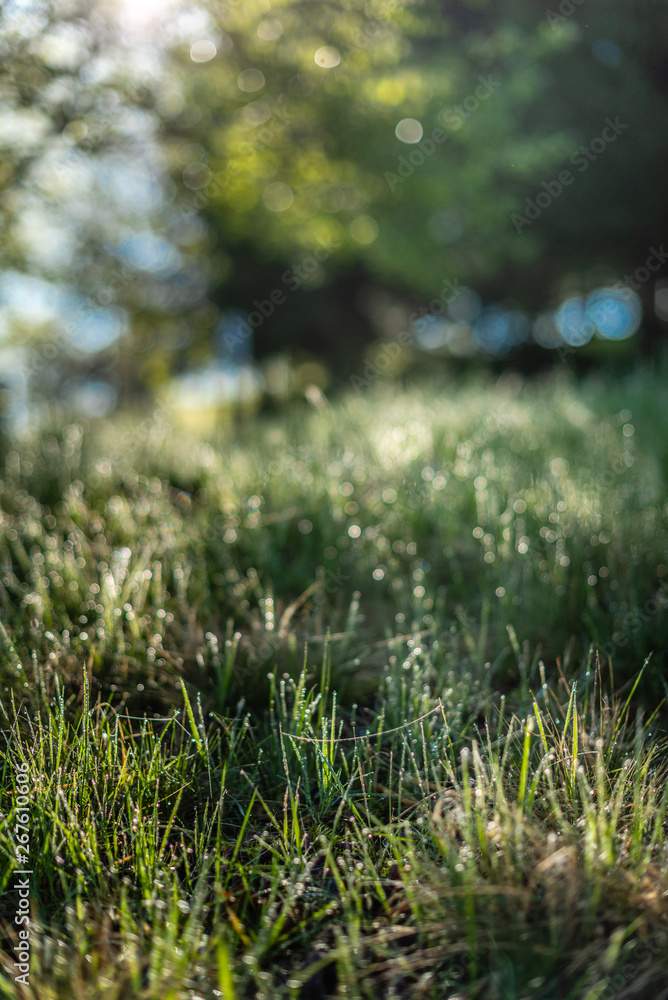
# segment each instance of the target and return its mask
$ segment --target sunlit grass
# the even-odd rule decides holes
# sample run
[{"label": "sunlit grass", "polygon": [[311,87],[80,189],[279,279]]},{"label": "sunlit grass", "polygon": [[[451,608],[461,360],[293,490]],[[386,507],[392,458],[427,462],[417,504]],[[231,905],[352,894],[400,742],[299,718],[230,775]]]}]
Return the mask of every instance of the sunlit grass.
[{"label": "sunlit grass", "polygon": [[[666,770],[666,459],[658,382],[639,378],[618,389],[515,382],[370,393],[300,410],[218,439],[188,435],[163,412],[146,421],[121,419],[87,432],[76,423],[11,450],[1,474],[2,761],[2,870],[6,997],[361,997],[659,997],[667,933]],[[14,764],[29,766],[31,788],[32,992],[13,987]]]}]

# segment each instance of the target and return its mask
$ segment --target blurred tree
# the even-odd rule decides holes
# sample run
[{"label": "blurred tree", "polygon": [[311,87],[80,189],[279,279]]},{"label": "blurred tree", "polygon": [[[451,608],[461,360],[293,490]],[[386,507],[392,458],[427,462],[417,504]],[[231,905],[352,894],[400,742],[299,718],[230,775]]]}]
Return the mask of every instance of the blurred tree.
[{"label": "blurred tree", "polygon": [[417,305],[464,284],[478,289],[484,298],[536,312],[555,306],[563,296],[629,277],[645,300],[645,335],[662,332],[653,312],[654,275],[643,265],[666,231],[668,203],[662,182],[668,142],[666,130],[668,5],[647,0],[564,0],[542,12],[527,0],[424,0],[333,0],[243,0],[165,6],[154,0],[108,0],[91,7],[79,0],[8,0],[0,13],[1,256],[0,322],[10,323],[15,338],[40,342],[39,377],[74,388],[92,372],[115,388],[160,384],[179,366],[205,357],[215,342],[232,354],[252,331],[260,355],[292,345],[327,354],[349,370],[371,333],[369,285],[387,286]]},{"label": "blurred tree", "polygon": [[[176,90],[169,80],[168,61],[151,38],[124,30],[117,4],[99,3],[93,7],[81,0],[10,0],[0,9],[0,147],[3,155],[0,170],[0,335],[31,350],[21,358],[33,382],[50,398],[76,393],[94,373],[104,393],[131,392],[170,369],[180,346],[199,325],[210,328],[210,307],[206,301],[206,281],[199,266],[199,230],[187,232],[183,220],[171,210],[159,141],[160,113]],[[139,355],[155,343],[149,362]]]},{"label": "blurred tree", "polygon": [[[209,221],[220,253],[211,283],[254,314],[272,290],[289,294],[297,283],[285,268],[296,268],[300,289],[315,288],[355,265],[369,278],[432,298],[447,280],[473,285],[490,298],[510,300],[537,311],[569,291],[619,279],[639,266],[665,230],[668,205],[661,179],[668,150],[668,132],[656,126],[665,118],[667,5],[638,0],[587,0],[586,7],[567,0],[539,13],[528,0],[502,2],[329,4],[284,2],[276,8],[259,1],[210,7],[213,27],[201,50],[180,50],[190,112],[172,142],[174,163],[188,192],[181,208],[201,211]],[[300,306],[262,319],[256,337],[261,348],[269,351],[296,334]],[[307,277],[297,269],[318,245],[331,249]],[[645,301],[645,330],[653,326],[652,281],[640,288]],[[327,296],[319,297],[325,315]]]},{"label": "blurred tree", "polygon": [[[549,171],[569,147],[566,133],[515,134],[518,115],[527,112],[542,85],[540,63],[571,43],[542,25],[529,34],[504,19],[454,4],[452,13],[433,4],[372,3],[365,5],[288,2],[271,11],[267,2],[211,8],[215,28],[191,50],[182,50],[182,72],[190,104],[170,136],[175,175],[188,190],[178,201],[183,212],[199,211],[209,220],[219,251],[211,283],[219,282],[222,300],[231,293],[257,322],[259,349],[276,349],[287,335],[285,317],[294,325],[296,309],[310,313],[303,295],[295,309],[278,309],[294,292],[317,288],[333,275],[354,272],[413,293],[434,294],[446,279],[480,283],[510,264],[521,268],[536,255],[536,240],[508,238],[516,186],[512,156],[498,153],[512,142],[512,155],[538,172]],[[320,297],[319,326],[327,328],[327,296]],[[338,315],[339,328],[349,325]],[[318,350],[317,332],[311,346]]]}]

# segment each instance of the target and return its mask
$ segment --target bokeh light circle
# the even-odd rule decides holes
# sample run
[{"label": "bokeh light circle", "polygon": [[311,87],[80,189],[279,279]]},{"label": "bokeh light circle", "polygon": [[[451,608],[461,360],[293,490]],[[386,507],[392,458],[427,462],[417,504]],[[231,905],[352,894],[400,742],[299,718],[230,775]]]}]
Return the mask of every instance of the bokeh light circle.
[{"label": "bokeh light circle", "polygon": [[615,69],[619,67],[623,58],[622,51],[619,45],[610,39],[606,38],[600,38],[595,41],[592,46],[592,52],[595,58],[601,63],[609,68]]},{"label": "bokeh light circle", "polygon": [[440,316],[429,314],[418,319],[412,326],[413,337],[416,343],[421,349],[429,351],[439,350],[446,345],[451,324]]},{"label": "bokeh light circle", "polygon": [[538,316],[533,325],[532,333],[535,342],[545,349],[555,349],[564,343],[563,338],[557,327],[554,315],[551,313],[546,313]]},{"label": "bokeh light circle", "polygon": [[417,119],[411,118],[405,118],[398,123],[395,129],[395,133],[398,139],[403,142],[409,144],[414,144],[420,141],[423,135],[423,128],[421,124]]},{"label": "bokeh light circle", "polygon": [[379,228],[377,222],[371,217],[367,215],[362,215],[352,221],[349,228],[350,234],[355,241],[362,245],[368,245],[374,242],[378,238]]},{"label": "bokeh light circle", "polygon": [[575,296],[566,300],[557,311],[555,315],[556,326],[564,341],[571,346],[576,347],[584,346],[591,340],[596,330],[596,326],[587,313],[584,298]]},{"label": "bokeh light circle", "polygon": [[611,288],[601,288],[594,292],[587,300],[586,309],[587,314],[595,325],[601,336],[609,340],[623,340],[633,335],[640,325],[642,310],[640,299],[630,288],[619,289]]},{"label": "bokeh light circle", "polygon": [[330,69],[339,65],[341,58],[339,50],[332,46],[321,46],[316,52],[314,58],[315,63],[322,68]]},{"label": "bokeh light circle", "polygon": [[190,57],[192,61],[200,63],[208,62],[215,57],[217,53],[217,49],[213,42],[206,39],[202,39],[193,43],[190,50]]},{"label": "bokeh light circle", "polygon": [[183,180],[186,187],[195,190],[208,186],[212,176],[210,169],[203,163],[199,161],[194,161],[186,166],[183,171]]},{"label": "bokeh light circle", "polygon": [[293,204],[294,198],[294,194],[291,188],[286,184],[282,182],[271,182],[265,189],[263,193],[263,202],[268,209],[273,212],[281,212],[287,210]]},{"label": "bokeh light circle", "polygon": [[259,90],[265,85],[265,78],[263,74],[260,70],[254,68],[250,68],[241,72],[238,77],[237,81],[239,89],[246,92],[254,92]]},{"label": "bokeh light circle", "polygon": [[279,38],[283,33],[284,29],[281,21],[275,18],[269,18],[260,22],[257,29],[258,36],[264,41],[273,41]]},{"label": "bokeh light circle", "polygon": [[473,329],[475,341],[482,350],[493,355],[498,355],[506,353],[512,345],[510,341],[510,327],[505,311],[496,307],[485,308],[474,324]]}]

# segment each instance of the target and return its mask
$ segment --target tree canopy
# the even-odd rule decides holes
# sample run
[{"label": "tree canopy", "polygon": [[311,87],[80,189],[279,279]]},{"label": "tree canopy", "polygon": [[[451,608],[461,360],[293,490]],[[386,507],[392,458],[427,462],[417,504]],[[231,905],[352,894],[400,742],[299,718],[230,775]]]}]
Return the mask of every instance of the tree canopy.
[{"label": "tree canopy", "polygon": [[1,317],[6,337],[47,339],[74,352],[85,369],[109,362],[126,384],[159,383],[178,365],[206,356],[221,329],[234,336],[250,325],[259,354],[299,345],[314,354],[358,353],[373,335],[393,336],[405,329],[408,318],[449,309],[451,321],[468,321],[465,295],[452,307],[452,289],[470,289],[481,313],[478,346],[493,356],[500,308],[513,317],[503,350],[526,341],[535,318],[617,282],[643,299],[645,337],[663,330],[655,306],[667,213],[665,190],[668,7],[643,0],[566,0],[544,11],[523,0],[450,2],[263,0],[188,5],[116,0],[89,6],[76,0],[11,0],[0,17],[3,167],[0,176],[3,275]]}]

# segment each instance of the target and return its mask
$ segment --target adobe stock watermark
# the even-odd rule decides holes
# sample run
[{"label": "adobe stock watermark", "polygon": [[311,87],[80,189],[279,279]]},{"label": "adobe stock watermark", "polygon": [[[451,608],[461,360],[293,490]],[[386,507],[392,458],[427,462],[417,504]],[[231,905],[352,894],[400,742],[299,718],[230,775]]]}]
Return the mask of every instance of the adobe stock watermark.
[{"label": "adobe stock watermark", "polygon": [[[419,141],[408,155],[399,155],[395,172],[385,171],[384,178],[390,191],[393,192],[399,184],[403,184],[435,151],[437,147],[449,139],[449,135],[441,128],[434,128],[428,137]],[[469,117],[477,111],[481,104],[485,101],[502,85],[502,81],[494,80],[493,75],[486,77],[478,76],[479,83],[472,94],[468,95],[460,104],[442,108],[437,117],[454,130],[459,129]]]},{"label": "adobe stock watermark", "polygon": [[[321,567],[321,573],[319,581],[320,585],[318,589],[314,594],[313,599],[315,604],[322,605],[326,603],[328,597],[332,597],[338,593],[345,585],[351,579],[350,575],[342,573],[341,567],[337,567],[336,570],[328,567]],[[340,554],[338,548],[336,552]]]},{"label": "adobe stock watermark", "polygon": [[424,306],[410,314],[409,319],[409,325],[414,325],[417,333],[424,332],[428,324],[426,317],[430,315],[444,315],[448,306],[459,294],[461,290],[459,287],[458,278],[444,280],[439,296],[429,302],[428,305]]},{"label": "adobe stock watermark", "polygon": [[468,118],[477,111],[481,103],[485,101],[502,85],[502,81],[494,80],[492,74],[487,77],[478,76],[479,85],[475,88],[474,92],[466,97],[461,104],[450,106],[441,110],[439,117],[450,127],[456,130],[460,128]]},{"label": "adobe stock watermark", "polygon": [[388,0],[378,11],[374,16],[368,20],[364,27],[357,32],[350,43],[350,47],[355,49],[362,50],[366,48],[369,44],[375,41],[378,34],[385,26],[385,22],[389,21],[390,17],[395,11],[403,9],[408,5],[401,4],[395,0]]},{"label": "adobe stock watermark", "polygon": [[[200,169],[206,165],[194,165],[200,167],[199,174],[204,178],[200,183],[196,171],[187,186],[193,191],[192,196],[182,198],[176,206],[182,217],[187,216],[194,211],[199,211],[210,204],[211,199],[221,196],[232,179],[244,174],[242,162],[231,164],[223,170],[207,175],[207,170]],[[242,160],[252,152],[259,152],[270,147],[276,137],[288,127],[293,117],[286,105],[287,100],[284,94],[280,94],[276,97],[274,107],[269,109],[271,113],[269,118],[255,126],[253,138],[240,144],[239,153]],[[199,182],[201,186],[195,187]]]},{"label": "adobe stock watermark", "polygon": [[461,292],[457,278],[444,280],[440,294],[426,305],[410,314],[409,318],[409,329],[402,331],[396,339],[385,344],[378,350],[373,361],[369,360],[365,362],[362,374],[351,374],[349,381],[358,394],[375,382],[392,369],[394,363],[400,356],[403,348],[414,344],[413,328],[418,335],[425,331],[428,325],[428,316],[444,315],[447,307]]},{"label": "adobe stock watermark", "polygon": [[562,0],[556,12],[550,9],[545,12],[545,17],[553,30],[557,25],[564,23],[580,7],[587,1],[585,0]]},{"label": "adobe stock watermark", "polygon": [[640,939],[629,959],[607,984],[602,992],[596,994],[599,1000],[614,1000],[620,996],[625,987],[638,978],[642,972],[648,969],[652,964],[653,959],[665,954],[666,947],[668,943],[668,934],[664,931],[657,931],[645,939]]},{"label": "adobe stock watermark", "polygon": [[342,244],[330,240],[327,244],[319,239],[317,248],[296,266],[285,271],[280,280],[287,290],[275,287],[264,300],[253,300],[254,309],[248,313],[246,319],[238,321],[236,330],[228,331],[223,335],[223,342],[228,350],[232,351],[249,338],[255,330],[274,314],[275,310],[287,301],[288,294],[297,291],[317,270],[320,263],[328,259]]},{"label": "adobe stock watermark", "polygon": [[[252,139],[242,143],[238,149],[242,158],[252,151],[259,152],[270,147],[277,135],[285,131],[293,119],[293,116],[286,105],[287,100],[284,94],[280,94],[276,97],[274,107],[268,109],[272,112],[269,118],[255,126]],[[219,193],[226,184],[230,176],[245,172],[242,166],[230,167],[213,175],[207,190],[213,185],[213,193]],[[216,185],[220,186],[218,191],[214,190]]]},{"label": "adobe stock watermark", "polygon": [[390,192],[394,191],[398,185],[403,183],[414,174],[415,170],[421,166],[435,151],[437,147],[448,140],[448,136],[442,128],[434,128],[428,138],[423,138],[407,156],[401,154],[397,161],[396,172],[386,171],[384,177]]},{"label": "adobe stock watermark", "polygon": [[18,943],[13,946],[17,961],[12,962],[18,973],[13,978],[23,985],[29,985],[30,960],[30,877],[32,870],[28,868],[30,848],[30,785],[27,763],[21,762],[16,765],[15,773],[16,791],[16,821],[13,830],[15,844],[16,866],[14,870],[15,881],[13,887],[17,893],[17,905],[13,922],[18,926]]},{"label": "adobe stock watermark", "polygon": [[639,267],[631,274],[625,274],[623,279],[617,282],[613,287],[614,290],[622,294],[629,289],[637,292],[652,276],[652,274],[660,270],[668,260],[668,253],[664,250],[663,243],[658,248],[650,247],[648,256],[643,265]]},{"label": "adobe stock watermark", "polygon": [[[622,297],[627,297],[636,292],[645,284],[663,267],[668,260],[668,252],[664,251],[663,243],[657,247],[649,247],[648,255],[643,265],[639,266],[631,273],[626,274],[611,287],[611,291]],[[582,340],[582,344],[587,343],[596,332],[597,326],[593,319],[587,317],[575,332]],[[577,352],[577,347],[565,342],[557,346],[556,352],[562,362],[565,362],[566,357]],[[614,309],[614,302],[609,302],[603,312]]]},{"label": "adobe stock watermark", "polygon": [[639,634],[644,625],[648,624],[662,609],[668,608],[668,585],[663,581],[656,595],[647,599],[641,608],[636,608],[626,613],[621,623],[621,627],[613,633],[611,641],[606,643],[600,648],[600,652],[609,657],[629,643],[630,639]]},{"label": "adobe stock watermark", "polygon": [[286,105],[287,100],[284,94],[280,94],[275,98],[276,103],[273,108],[270,108],[271,114],[270,118],[256,127],[256,131],[249,145],[254,151],[258,152],[269,147],[273,142],[277,135],[285,131],[293,119],[293,116]]},{"label": "adobe stock watermark", "polygon": [[[533,224],[553,202],[561,196],[565,189],[574,183],[575,177],[571,170],[565,169],[559,173],[558,177],[550,181],[543,181],[541,186],[544,190],[537,193],[533,200],[526,197],[524,215],[512,212],[510,219],[519,235],[525,228]],[[606,151],[629,126],[619,121],[619,115],[613,120],[607,117],[601,135],[591,140],[588,146],[582,145],[571,154],[569,161],[581,174]]]}]

